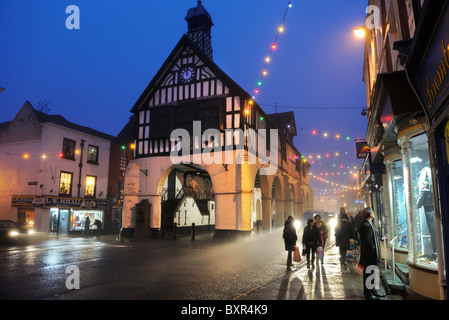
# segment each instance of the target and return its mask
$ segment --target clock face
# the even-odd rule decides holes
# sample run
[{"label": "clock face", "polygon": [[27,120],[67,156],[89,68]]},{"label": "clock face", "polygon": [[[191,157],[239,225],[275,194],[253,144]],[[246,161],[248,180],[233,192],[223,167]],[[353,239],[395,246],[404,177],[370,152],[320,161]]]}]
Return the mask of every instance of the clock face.
[{"label": "clock face", "polygon": [[187,83],[192,81],[194,79],[195,71],[192,67],[187,67],[183,69],[180,74],[181,76],[181,80]]}]

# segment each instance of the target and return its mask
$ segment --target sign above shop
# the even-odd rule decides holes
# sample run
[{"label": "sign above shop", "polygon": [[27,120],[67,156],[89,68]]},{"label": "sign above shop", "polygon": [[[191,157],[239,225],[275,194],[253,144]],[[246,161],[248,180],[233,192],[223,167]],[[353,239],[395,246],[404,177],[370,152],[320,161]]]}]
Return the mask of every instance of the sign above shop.
[{"label": "sign above shop", "polygon": [[79,209],[83,208],[94,209],[98,209],[102,210],[107,209],[108,205],[108,200],[96,199],[90,199],[88,200],[80,198],[76,198],[54,197],[45,197],[44,207],[49,207],[72,208]]},{"label": "sign above shop", "polygon": [[439,26],[428,48],[427,53],[424,57],[416,76],[421,95],[427,108],[433,113],[441,104],[449,93],[449,11],[449,7],[446,7]]},{"label": "sign above shop", "polygon": [[37,196],[12,196],[12,200],[11,205],[14,206],[26,206],[33,205],[33,202],[36,197]]}]

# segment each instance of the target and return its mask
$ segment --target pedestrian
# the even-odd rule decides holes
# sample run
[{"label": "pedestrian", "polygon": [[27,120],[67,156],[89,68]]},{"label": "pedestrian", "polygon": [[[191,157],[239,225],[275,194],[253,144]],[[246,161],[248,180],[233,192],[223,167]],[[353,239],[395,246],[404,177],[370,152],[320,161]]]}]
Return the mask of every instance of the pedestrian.
[{"label": "pedestrian", "polygon": [[335,231],[336,241],[336,246],[339,247],[340,257],[340,262],[341,266],[346,266],[346,253],[350,245],[350,239],[354,239],[354,235],[352,226],[348,216],[347,216],[344,206],[340,210],[340,214],[338,215],[337,224]]},{"label": "pedestrian", "polygon": [[358,241],[360,241],[359,232],[360,226],[364,219],[363,216],[363,211],[361,208],[358,213],[356,215],[354,219],[354,227],[356,239]]},{"label": "pedestrian", "polygon": [[315,222],[315,225],[319,232],[320,236],[320,240],[321,240],[320,244],[324,249],[328,236],[328,229],[327,224],[323,221],[321,220],[321,216],[317,214],[314,218]]},{"label": "pedestrian", "polygon": [[367,273],[367,266],[373,266],[378,267],[381,257],[380,244],[377,230],[372,222],[374,217],[372,208],[365,208],[362,214],[364,219],[360,225],[359,231],[360,235],[361,252],[360,257],[360,264],[363,268],[363,288],[365,299],[370,300],[379,300],[380,297],[386,296],[381,294],[372,286],[368,287],[367,278],[371,275]]},{"label": "pedestrian", "polygon": [[285,250],[288,252],[287,263],[287,268],[290,269],[292,265],[292,254],[295,248],[296,243],[297,239],[296,229],[294,225],[294,220],[292,216],[289,216],[285,222],[283,232],[283,237],[285,246]]},{"label": "pedestrian", "polygon": [[95,225],[96,229],[96,236],[99,237],[100,237],[101,233],[102,223],[99,219],[96,219],[93,225]]},{"label": "pedestrian", "polygon": [[321,241],[318,228],[317,228],[313,219],[308,219],[306,228],[304,228],[302,242],[303,248],[306,252],[307,258],[307,267],[309,270],[311,264],[313,270],[315,267],[315,256],[317,248]]},{"label": "pedestrian", "polygon": [[90,221],[89,216],[86,216],[85,220],[84,221],[84,226],[83,235],[85,236],[89,236],[90,230]]},{"label": "pedestrian", "polygon": [[321,217],[318,213],[315,217],[315,225],[318,230],[320,238],[320,242],[318,245],[319,248],[321,246],[323,250],[322,251],[321,257],[317,256],[317,264],[321,259],[321,265],[323,265],[324,252],[324,248],[326,248],[326,242],[329,235],[329,231],[326,224],[322,219],[321,221]]}]

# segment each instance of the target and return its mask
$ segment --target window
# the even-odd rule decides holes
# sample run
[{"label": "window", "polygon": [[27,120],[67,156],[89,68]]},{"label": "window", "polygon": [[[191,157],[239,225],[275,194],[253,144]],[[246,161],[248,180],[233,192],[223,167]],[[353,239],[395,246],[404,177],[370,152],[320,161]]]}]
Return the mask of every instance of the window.
[{"label": "window", "polygon": [[426,134],[421,134],[410,139],[411,146],[410,151],[410,161],[411,211],[413,234],[413,244],[414,248],[410,253],[414,262],[431,267],[437,267],[437,252],[433,195],[432,180],[432,175],[429,162],[429,152]]},{"label": "window", "polygon": [[400,248],[408,249],[408,239],[407,224],[406,209],[404,195],[404,187],[403,164],[401,160],[393,162],[392,167],[392,174],[393,200],[393,225],[395,229],[394,231],[397,236],[396,243],[395,245]]},{"label": "window", "polygon": [[60,178],[60,183],[59,194],[62,195],[67,196],[71,196],[72,186],[73,173],[72,173],[61,171]]},{"label": "window", "polygon": [[98,159],[99,147],[90,145],[89,144],[88,149],[87,162],[89,163],[98,164]]},{"label": "window", "polygon": [[86,182],[85,193],[85,197],[95,197],[96,189],[96,179],[98,179],[94,176],[86,176]]},{"label": "window", "polygon": [[65,138],[63,140],[62,154],[62,158],[66,159],[75,160],[75,154],[76,142],[72,140]]}]

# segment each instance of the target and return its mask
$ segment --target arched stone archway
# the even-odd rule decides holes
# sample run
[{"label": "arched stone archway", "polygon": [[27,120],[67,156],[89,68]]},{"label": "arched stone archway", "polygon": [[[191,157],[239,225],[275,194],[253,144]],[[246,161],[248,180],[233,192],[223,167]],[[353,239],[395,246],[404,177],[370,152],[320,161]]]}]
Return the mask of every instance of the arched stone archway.
[{"label": "arched stone archway", "polygon": [[273,218],[275,226],[281,226],[283,225],[286,218],[285,216],[284,201],[284,194],[281,181],[279,177],[280,176],[275,176],[272,183],[272,192],[271,197],[272,195],[273,211]]}]

